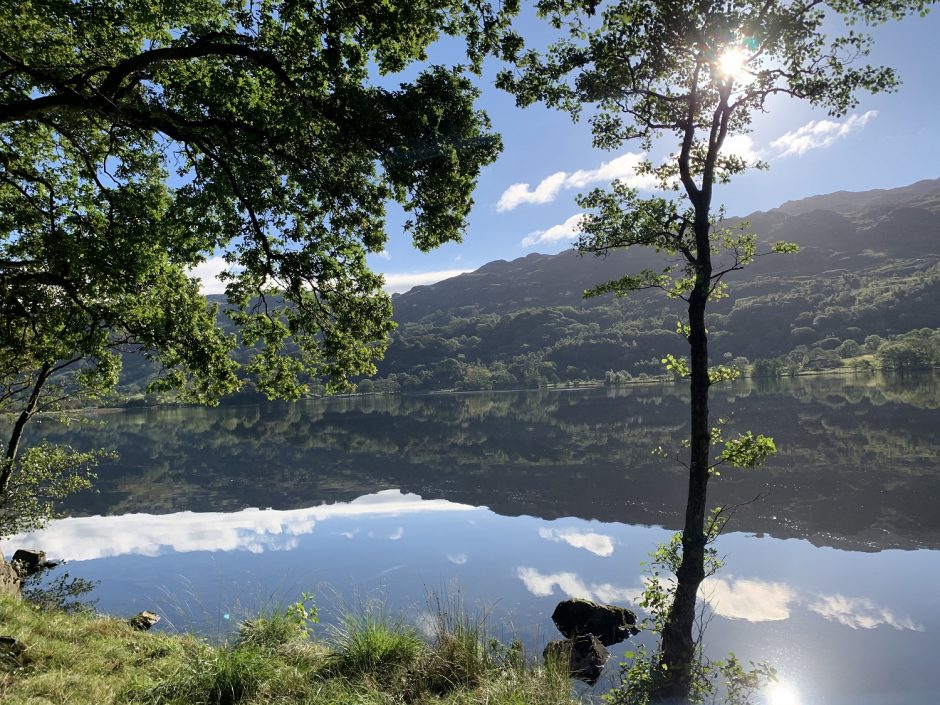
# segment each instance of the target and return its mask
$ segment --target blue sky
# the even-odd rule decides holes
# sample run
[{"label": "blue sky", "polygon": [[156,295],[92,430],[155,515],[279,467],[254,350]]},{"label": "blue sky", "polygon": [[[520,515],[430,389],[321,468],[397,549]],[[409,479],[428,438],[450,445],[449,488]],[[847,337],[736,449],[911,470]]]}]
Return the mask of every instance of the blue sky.
[{"label": "blue sky", "polygon": [[[896,67],[903,82],[898,92],[873,96],[862,94],[859,106],[842,119],[833,119],[801,102],[782,97],[755,120],[753,133],[736,147],[751,151],[771,163],[768,171],[751,170],[716,190],[716,203],[724,204],[731,216],[772,208],[786,201],[841,190],[856,191],[903,186],[919,180],[940,178],[940,8],[923,18],[915,17],[875,29],[875,48],[869,62]],[[473,270],[495,259],[514,259],[534,252],[555,253],[571,246],[578,208],[573,199],[579,193],[608,183],[614,178],[632,179],[639,145],[627,145],[614,152],[593,149],[587,123],[573,124],[567,115],[538,106],[516,109],[513,98],[492,85],[499,63],[491,60],[477,83],[482,93],[478,106],[489,114],[494,129],[502,135],[505,149],[497,161],[482,172],[464,241],[426,253],[416,251],[402,230],[403,218],[397,208],[390,209],[388,246],[383,254],[369,256],[372,267],[386,276],[388,291],[399,291]],[[548,25],[526,13],[516,26],[529,43],[541,43],[548,35]],[[431,61],[451,64],[461,60],[459,41],[445,41],[432,48]],[[206,276],[219,265],[212,262],[193,273]]]},{"label": "blue sky", "polygon": [[[769,171],[752,170],[716,190],[716,201],[725,204],[729,214],[740,215],[770,209],[788,200],[841,190],[857,191],[901,186],[940,175],[940,11],[937,7],[925,18],[916,17],[876,29],[872,61],[897,68],[904,83],[897,93],[862,97],[859,106],[844,119],[832,120],[796,100],[782,99],[756,121],[749,146],[771,162]],[[484,170],[475,194],[475,204],[464,243],[447,245],[427,255],[413,250],[395,215],[390,219],[387,256],[370,258],[375,270],[385,273],[390,290],[401,291],[416,283],[429,283],[498,259],[513,259],[533,252],[556,253],[572,245],[571,226],[563,225],[579,212],[574,200],[577,193],[609,182],[611,173],[629,179],[637,147],[628,145],[614,153],[593,149],[588,124],[573,124],[566,115],[537,106],[521,110],[515,107],[512,97],[491,86],[498,64],[491,61],[478,84],[483,92],[478,105],[488,112],[495,130],[502,134],[505,149],[497,162]],[[533,18],[524,18],[519,26],[524,37],[544,36],[546,29]],[[500,208],[501,198],[513,184],[528,184],[531,202],[520,202],[509,193]]]}]

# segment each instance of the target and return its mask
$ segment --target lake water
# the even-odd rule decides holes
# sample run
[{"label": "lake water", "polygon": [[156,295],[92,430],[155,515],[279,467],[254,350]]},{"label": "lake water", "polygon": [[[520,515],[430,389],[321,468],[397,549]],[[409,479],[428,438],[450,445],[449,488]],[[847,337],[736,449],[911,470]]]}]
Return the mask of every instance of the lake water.
[{"label": "lake water", "polygon": [[[81,448],[114,447],[121,457],[100,467],[97,493],[77,496],[68,503],[68,516],[38,534],[17,537],[1,546],[7,555],[18,547],[43,547],[51,557],[68,559],[68,573],[100,582],[93,594],[103,612],[127,615],[150,608],[165,616],[161,626],[222,635],[240,618],[264,606],[293,601],[304,591],[315,593],[325,623],[342,611],[376,603],[423,623],[428,592],[458,591],[469,608],[487,613],[490,633],[505,639],[520,637],[535,651],[556,635],[549,616],[558,600],[575,595],[629,606],[641,588],[642,560],[680,526],[685,490],[684,468],[651,455],[653,447],[676,448],[687,431],[686,392],[672,386],[481,394],[381,397],[204,409],[134,410],[96,414],[90,423],[65,428],[46,420],[33,434]],[[940,408],[940,376],[906,378],[824,377],[728,385],[713,389],[712,413],[728,420],[728,431],[751,429],[774,436],[780,452],[763,470],[728,470],[710,483],[711,504],[740,505],[718,547],[726,562],[702,591],[708,605],[707,651],[716,657],[729,652],[775,665],[785,686],[772,705],[936,703],[940,697]]]}]

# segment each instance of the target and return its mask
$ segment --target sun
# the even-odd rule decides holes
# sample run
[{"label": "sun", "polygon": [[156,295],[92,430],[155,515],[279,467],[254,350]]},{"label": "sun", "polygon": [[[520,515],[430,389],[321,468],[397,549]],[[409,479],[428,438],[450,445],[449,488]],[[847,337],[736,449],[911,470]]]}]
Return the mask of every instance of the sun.
[{"label": "sun", "polygon": [[767,688],[766,693],[766,701],[767,705],[802,705],[798,693],[793,687],[783,683],[774,683]]},{"label": "sun", "polygon": [[739,47],[729,47],[718,57],[717,66],[720,74],[725,78],[729,78],[736,82],[747,82],[753,78],[752,74],[748,70],[747,65],[749,58],[748,53],[743,49]]}]

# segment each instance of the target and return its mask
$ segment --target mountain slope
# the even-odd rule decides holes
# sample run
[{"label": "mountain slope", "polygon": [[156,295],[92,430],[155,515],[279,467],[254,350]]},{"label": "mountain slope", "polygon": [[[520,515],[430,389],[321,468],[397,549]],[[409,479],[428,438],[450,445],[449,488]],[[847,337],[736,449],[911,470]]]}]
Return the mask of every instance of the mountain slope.
[{"label": "mountain slope", "polygon": [[[664,267],[669,261],[651,250],[633,250],[599,258],[566,251],[556,255],[531,254],[513,261],[494,261],[475,271],[393,297],[398,331],[379,373],[400,385],[426,388],[531,385],[537,378],[544,382],[603,377],[608,370],[623,370],[633,375],[659,372],[658,359],[665,353],[681,354],[684,348],[673,331],[684,310],[676,303],[648,291],[620,301],[609,296],[586,300],[581,297],[587,287],[649,267]],[[842,192],[786,203],[772,210],[726,221],[731,228],[746,219],[764,244],[785,239],[801,245],[799,254],[763,257],[728,281],[733,297],[710,306],[711,349],[714,357],[772,358],[797,352],[796,365],[834,363],[831,351],[849,340],[861,345],[869,335],[889,336],[940,326],[940,179],[896,189],[853,193]]]}]

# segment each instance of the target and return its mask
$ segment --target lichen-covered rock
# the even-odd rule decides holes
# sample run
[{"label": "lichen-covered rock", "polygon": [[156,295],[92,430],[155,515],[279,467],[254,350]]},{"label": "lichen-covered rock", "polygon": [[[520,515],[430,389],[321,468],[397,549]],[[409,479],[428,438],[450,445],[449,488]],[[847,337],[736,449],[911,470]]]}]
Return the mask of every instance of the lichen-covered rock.
[{"label": "lichen-covered rock", "polygon": [[135,629],[142,631],[146,631],[152,628],[156,623],[160,621],[160,616],[155,613],[148,611],[143,611],[128,620],[128,623]]},{"label": "lichen-covered rock", "polygon": [[552,615],[553,622],[562,634],[569,639],[579,636],[590,634],[598,638],[605,647],[619,643],[638,632],[636,628],[636,615],[626,608],[609,605],[601,605],[585,599],[570,599],[559,602]]},{"label": "lichen-covered rock", "polygon": [[591,685],[596,684],[610,656],[609,652],[595,635],[587,634],[568,639],[553,641],[548,643],[542,653],[546,661],[553,660],[557,663],[567,663],[569,675]]},{"label": "lichen-covered rock", "polygon": [[0,555],[0,595],[5,595],[18,596],[20,593],[21,580],[19,574],[11,564],[5,562]]}]

